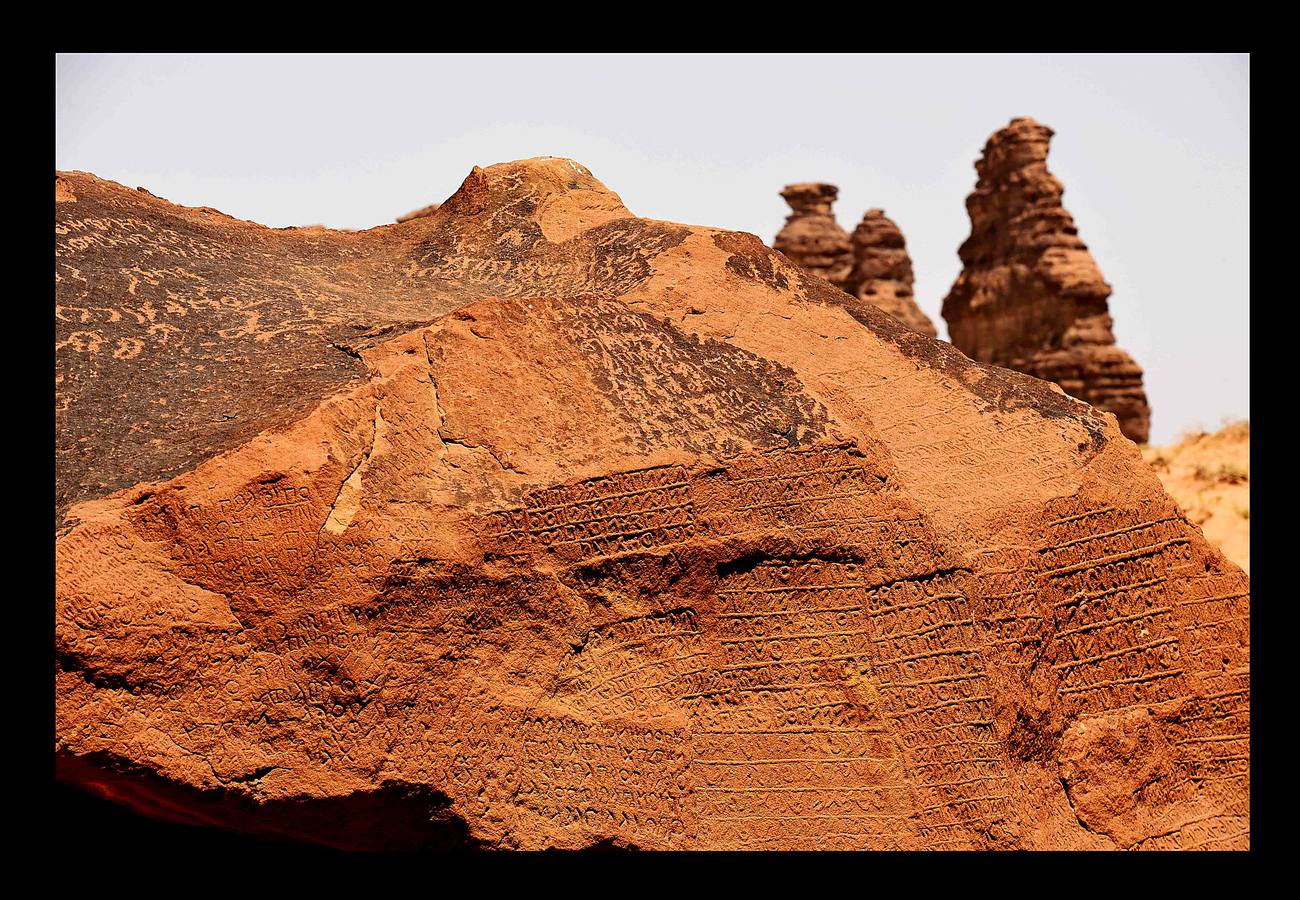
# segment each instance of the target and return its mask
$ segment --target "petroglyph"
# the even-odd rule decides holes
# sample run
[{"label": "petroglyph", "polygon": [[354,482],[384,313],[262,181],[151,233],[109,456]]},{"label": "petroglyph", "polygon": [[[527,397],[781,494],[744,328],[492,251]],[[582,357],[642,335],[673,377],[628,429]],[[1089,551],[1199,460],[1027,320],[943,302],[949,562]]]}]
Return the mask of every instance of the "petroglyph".
[{"label": "petroglyph", "polygon": [[[69,172],[56,181],[57,476],[56,731],[59,776],[153,815],[352,847],[912,849],[1041,848],[1243,848],[1249,846],[1249,580],[1190,525],[1112,422],[1036,380],[978,365],[799,269],[752,237],[639,219],[576,162],[543,158],[473,171],[457,194],[426,215],[363,232],[263,228]],[[339,828],[341,810],[365,826]]]}]

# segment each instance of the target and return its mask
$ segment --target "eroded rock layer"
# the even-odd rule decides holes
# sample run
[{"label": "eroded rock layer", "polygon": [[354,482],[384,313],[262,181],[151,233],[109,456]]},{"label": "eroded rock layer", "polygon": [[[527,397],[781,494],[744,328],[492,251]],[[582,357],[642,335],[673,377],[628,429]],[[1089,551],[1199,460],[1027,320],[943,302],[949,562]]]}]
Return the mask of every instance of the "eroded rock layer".
[{"label": "eroded rock layer", "polygon": [[801,183],[786,186],[781,194],[793,210],[773,242],[773,247],[806,270],[825,279],[842,290],[847,286],[853,267],[853,249],[849,235],[836,221],[832,207],[838,193],[838,187],[823,183]]},{"label": "eroded rock layer", "polygon": [[1028,118],[1018,118],[990,137],[977,164],[978,184],[966,202],[972,225],[971,235],[958,251],[964,267],[941,308],[954,345],[973,358],[1011,368],[1058,384],[1070,394],[1116,416],[1125,435],[1139,444],[1148,441],[1150,412],[1142,382],[1142,371],[1128,354],[1116,346],[1107,301],[1111,291],[1062,203],[1063,184],[1047,170],[1046,162],[1052,130]]},{"label": "eroded rock layer", "polygon": [[1043,382],[977,363],[799,269],[749,235],[638,219],[582,166],[542,158],[476,170],[433,215],[360,233],[273,231],[71,172],[56,179],[58,462],[56,737],[59,776],[152,815],[352,847],[930,848],[1240,848],[1249,845],[1249,580],[1190,525],[1113,422]]},{"label": "eroded rock layer", "polygon": [[933,338],[938,336],[935,326],[921,310],[914,299],[912,265],[903,236],[897,225],[879,209],[867,210],[852,236],[854,266],[845,288],[860,299],[873,304],[901,321],[913,330]]}]

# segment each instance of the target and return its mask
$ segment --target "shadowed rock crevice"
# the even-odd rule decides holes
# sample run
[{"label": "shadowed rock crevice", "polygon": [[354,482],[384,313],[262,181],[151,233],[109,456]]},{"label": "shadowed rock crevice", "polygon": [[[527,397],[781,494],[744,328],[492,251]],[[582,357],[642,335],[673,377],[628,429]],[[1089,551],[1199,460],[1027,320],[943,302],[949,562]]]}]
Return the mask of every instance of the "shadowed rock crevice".
[{"label": "shadowed rock crevice", "polygon": [[[270,840],[320,844],[337,849],[367,851],[422,851],[475,849],[478,845],[463,821],[450,811],[448,797],[419,785],[383,784],[372,790],[336,797],[283,799],[260,802],[236,787],[199,792],[155,775],[142,765],[105,753],[78,757],[60,752],[55,759],[58,779],[125,806],[140,814],[184,825],[238,832]],[[266,768],[239,781],[254,781],[268,773]]]}]

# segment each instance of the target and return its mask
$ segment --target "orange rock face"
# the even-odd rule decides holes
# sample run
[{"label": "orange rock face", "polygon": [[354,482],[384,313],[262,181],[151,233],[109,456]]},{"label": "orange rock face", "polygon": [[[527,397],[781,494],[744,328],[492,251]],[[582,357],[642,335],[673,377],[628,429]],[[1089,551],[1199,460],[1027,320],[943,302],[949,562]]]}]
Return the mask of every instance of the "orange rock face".
[{"label": "orange rock face", "polygon": [[974,359],[1010,368],[1060,384],[1068,393],[1116,416],[1125,435],[1139,444],[1148,441],[1150,411],[1142,384],[1142,370],[1115,342],[1107,300],[1111,291],[1062,203],[1063,185],[1045,167],[1052,130],[1024,117],[991,136],[976,167],[979,178],[975,191],[966,199],[973,231],[959,251],[964,267],[942,306],[953,344]]},{"label": "orange rock face", "polygon": [[846,288],[853,267],[853,250],[849,235],[836,221],[832,208],[839,189],[833,185],[822,183],[800,183],[786,186],[781,195],[793,209],[774,241],[773,246],[804,269],[825,279],[837,287]]},{"label": "orange rock face", "polygon": [[938,336],[935,326],[921,310],[914,299],[912,265],[903,236],[896,224],[879,209],[870,209],[852,234],[854,266],[845,288],[860,299],[873,304],[901,321],[913,330],[933,338]]},{"label": "orange rock face", "polygon": [[56,179],[57,465],[56,746],[59,777],[152,815],[350,847],[949,848],[1245,848],[1249,842],[1249,580],[1190,525],[1110,419],[1039,380],[976,363],[798,268],[750,235],[639,219],[581,165],[550,157],[477,169],[433,215],[357,233],[270,230],[70,172]]}]

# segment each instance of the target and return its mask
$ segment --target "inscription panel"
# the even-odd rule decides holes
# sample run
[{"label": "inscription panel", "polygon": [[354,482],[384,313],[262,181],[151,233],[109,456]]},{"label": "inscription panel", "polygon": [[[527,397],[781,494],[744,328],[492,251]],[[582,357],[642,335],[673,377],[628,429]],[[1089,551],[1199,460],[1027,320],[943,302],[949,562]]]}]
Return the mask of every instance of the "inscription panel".
[{"label": "inscription panel", "polygon": [[[1015,706],[1003,681],[1009,672],[1046,673],[1045,714],[1025,728],[1048,743],[1052,727],[1141,707],[1158,747],[1157,794],[1189,809],[1189,822],[1161,813],[1168,829],[1137,848],[1248,846],[1249,733],[1248,580],[1218,569],[1180,518],[1061,502],[1038,536],[954,561],[876,461],[845,446],[746,456],[715,468],[657,467],[531,491],[519,508],[486,519],[499,557],[559,562],[545,573],[505,564],[473,578],[477,565],[412,555],[396,561],[361,528],[284,538],[299,523],[320,524],[323,500],[284,478],[251,484],[234,497],[200,506],[161,496],[134,511],[190,584],[225,591],[246,628],[194,639],[194,683],[180,688],[158,671],[128,683],[125,704],[146,696],[168,716],[183,716],[187,691],[219,714],[184,722],[173,743],[208,760],[222,785],[254,781],[277,769],[383,773],[384,778],[441,786],[486,838],[578,846],[597,838],[653,848],[977,848],[1017,846],[1023,831],[1012,787],[1036,776],[1040,759],[1008,755],[995,720]],[[167,728],[153,724],[126,730],[129,752],[165,760],[157,741]],[[260,615],[246,620],[240,586],[253,599],[315,595],[332,603],[249,607]],[[72,622],[95,626],[95,608],[73,597],[64,608]],[[266,762],[249,771],[245,747],[257,747]],[[801,544],[839,516],[845,527]],[[130,709],[105,712],[107,722],[131,722]],[[64,671],[85,662],[67,652]]]},{"label": "inscription panel", "polygon": [[880,515],[878,497],[887,487],[887,478],[873,458],[847,447],[813,447],[733,460],[717,489],[722,493],[717,506],[722,508],[723,529],[731,533],[768,528],[852,531],[861,526],[874,526],[895,521]]},{"label": "inscription panel", "polygon": [[1180,645],[1181,626],[1174,613],[1169,583],[1193,573],[1191,541],[1182,520],[1168,516],[1149,519],[1139,510],[1095,509],[1073,514],[1067,511],[1048,524],[1048,543],[1038,550],[1040,594],[1051,607],[1055,634],[1051,655],[1053,667],[1060,679],[1059,693],[1076,712],[1096,712],[1172,700],[1188,693]]},{"label": "inscription panel", "polygon": [[1060,504],[1047,529],[1047,542],[1040,550],[1040,591],[1053,610],[1052,664],[1060,677],[1060,695],[1077,714],[1102,717],[1134,707],[1148,707],[1161,723],[1175,752],[1171,791],[1177,802],[1221,810],[1137,845],[1142,848],[1241,849],[1249,844],[1249,579],[1241,573],[1222,571],[1222,561],[1178,514],[1154,515],[1144,509],[1094,508],[1072,501]]},{"label": "inscription panel", "polygon": [[565,558],[578,559],[634,552],[687,540],[698,532],[685,469],[678,467],[665,467],[602,477],[570,485],[536,491],[527,495],[522,508],[490,515],[488,525],[491,535],[502,555],[517,557],[549,552]]},{"label": "inscription panel", "polygon": [[992,548],[978,551],[972,555],[973,567],[979,586],[970,599],[982,637],[986,657],[992,664],[1017,675],[1023,675],[1036,666],[1049,640],[1051,625],[1038,605],[1037,560],[1032,547],[1017,546]]},{"label": "inscription panel", "polygon": [[873,660],[886,710],[897,725],[917,790],[920,833],[927,847],[946,849],[973,848],[1007,841],[1015,828],[1009,802],[1004,752],[994,730],[993,695],[982,652],[982,636],[974,616],[974,606],[967,597],[969,572],[929,573],[872,586],[866,590],[866,613],[872,633]]},{"label": "inscription panel", "polygon": [[727,848],[800,847],[808,849],[897,848],[910,845],[912,802],[897,735],[880,713],[869,658],[872,646],[862,606],[863,566],[850,563],[770,560],[722,579],[718,593],[716,667],[702,679],[701,689],[680,698],[694,720],[696,799],[702,836],[714,845]]},{"label": "inscription panel", "polygon": [[613,623],[594,630],[585,637],[583,644],[566,655],[552,691],[553,695],[572,705],[605,715],[644,715],[668,702],[680,693],[688,679],[705,671],[708,652],[701,638],[701,628],[694,610],[685,609]]}]

